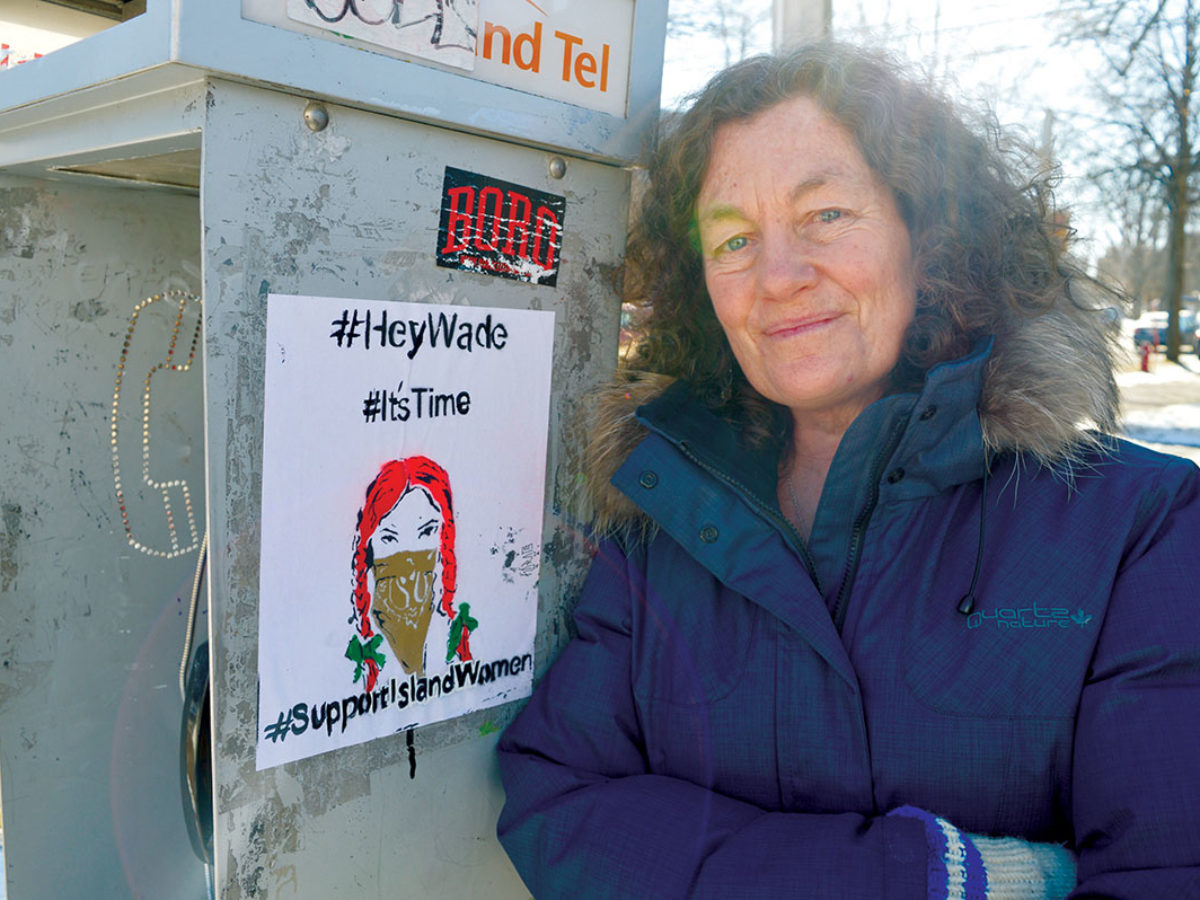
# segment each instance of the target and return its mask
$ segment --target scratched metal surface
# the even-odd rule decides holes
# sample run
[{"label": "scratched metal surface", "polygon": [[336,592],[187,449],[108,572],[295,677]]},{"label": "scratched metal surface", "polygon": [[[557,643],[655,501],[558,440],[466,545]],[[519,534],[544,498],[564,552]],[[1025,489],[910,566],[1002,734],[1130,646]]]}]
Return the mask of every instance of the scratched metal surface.
[{"label": "scratched metal surface", "polygon": [[[556,325],[536,665],[539,675],[566,639],[569,613],[586,565],[582,542],[561,508],[572,473],[573,410],[581,394],[611,371],[615,361],[620,309],[610,279],[623,249],[629,175],[619,168],[569,159],[565,178],[552,179],[546,152],[345,108],[330,107],[331,125],[320,134],[302,125],[303,98],[215,80],[209,86],[203,145],[204,288],[215,689],[215,766],[217,805],[217,882],[223,898],[368,896],[525,898],[527,894],[493,837],[501,797],[493,760],[495,734],[515,712],[511,704],[416,730],[411,753],[400,734],[256,773],[255,768],[258,567],[266,294],[270,292],[556,310]],[[568,198],[561,271],[555,288],[437,267],[434,260],[443,174],[447,164]]]},{"label": "scratched metal surface", "polygon": [[[184,830],[179,782],[180,698],[177,677],[186,617],[183,610],[196,557],[195,530],[188,526],[182,487],[166,488],[176,524],[173,544],[161,491],[143,480],[142,464],[144,378],[154,370],[148,477],[155,482],[182,481],[190,488],[193,525],[204,521],[202,374],[199,365],[180,371],[155,368],[165,359],[176,317],[163,303],[145,305],[130,330],[137,305],[162,290],[200,288],[200,231],[197,199],[183,195],[0,175],[0,539],[0,781],[8,900],[127,897],[200,897],[204,878]],[[116,412],[128,531],[116,495],[111,437],[114,393],[123,348],[127,366]],[[199,309],[187,307],[183,328],[195,330]]]},{"label": "scratched metal surface", "polygon": [[222,72],[253,83],[291,85],[292,89],[426,121],[450,123],[458,129],[507,137],[528,144],[566,148],[595,158],[630,161],[636,157],[657,116],[667,4],[664,0],[644,0],[635,5],[627,118],[594,113],[574,106],[476,80],[452,70],[397,59],[254,21],[281,15],[283,0],[147,0],[146,12],[30,63],[7,70],[0,102],[0,131],[4,131],[5,119],[21,121],[23,109],[44,102],[72,111],[105,105],[89,94],[98,86],[105,101],[143,95],[165,82],[179,84],[203,72]]}]

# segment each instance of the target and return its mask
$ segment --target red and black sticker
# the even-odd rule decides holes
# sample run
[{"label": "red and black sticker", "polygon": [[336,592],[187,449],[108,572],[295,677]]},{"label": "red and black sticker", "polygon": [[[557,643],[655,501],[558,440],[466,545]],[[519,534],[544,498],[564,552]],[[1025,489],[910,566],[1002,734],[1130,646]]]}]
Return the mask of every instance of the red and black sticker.
[{"label": "red and black sticker", "polygon": [[438,266],[467,270],[550,286],[556,285],[561,250],[566,201],[564,197],[447,166],[445,172],[437,255]]}]

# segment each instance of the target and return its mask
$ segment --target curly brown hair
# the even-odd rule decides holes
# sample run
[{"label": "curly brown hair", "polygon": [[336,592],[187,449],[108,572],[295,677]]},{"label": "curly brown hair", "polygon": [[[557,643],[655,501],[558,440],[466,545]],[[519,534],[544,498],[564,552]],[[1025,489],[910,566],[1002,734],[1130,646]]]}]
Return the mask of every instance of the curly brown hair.
[{"label": "curly brown hair", "polygon": [[930,366],[963,356],[981,336],[1005,334],[1019,318],[1043,313],[1068,296],[1070,280],[1083,276],[1065,260],[1061,220],[1056,217],[1051,196],[1055,173],[1010,138],[1003,137],[991,117],[972,119],[931,86],[907,74],[901,65],[881,52],[824,41],[780,55],[761,55],[734,65],[713,78],[684,113],[668,117],[647,166],[648,183],[629,239],[625,277],[626,300],[645,306],[644,331],[628,366],[687,379],[704,403],[762,439],[783,441],[790,419],[750,388],[735,360],[708,297],[695,230],[695,206],[719,126],[743,120],[795,96],[809,96],[854,137],[868,165],[891,190],[911,236],[918,307],[892,380],[893,390],[917,389]]}]

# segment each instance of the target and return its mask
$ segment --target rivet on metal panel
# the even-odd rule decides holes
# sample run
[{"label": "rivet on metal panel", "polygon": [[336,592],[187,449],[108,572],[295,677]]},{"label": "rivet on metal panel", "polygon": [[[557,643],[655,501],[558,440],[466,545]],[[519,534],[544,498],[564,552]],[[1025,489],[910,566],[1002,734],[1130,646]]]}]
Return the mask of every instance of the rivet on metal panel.
[{"label": "rivet on metal panel", "polygon": [[566,161],[561,156],[555,156],[550,159],[548,167],[549,175],[553,178],[560,179],[565,176],[567,165]]},{"label": "rivet on metal panel", "polygon": [[329,114],[326,108],[322,103],[315,101],[310,101],[304,109],[303,114],[304,123],[311,130],[315,132],[323,131],[329,125]]}]

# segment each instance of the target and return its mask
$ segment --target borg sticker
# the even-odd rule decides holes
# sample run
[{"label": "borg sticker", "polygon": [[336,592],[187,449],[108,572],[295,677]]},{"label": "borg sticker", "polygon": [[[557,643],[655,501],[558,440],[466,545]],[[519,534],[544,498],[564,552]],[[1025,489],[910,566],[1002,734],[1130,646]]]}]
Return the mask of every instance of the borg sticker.
[{"label": "borg sticker", "polygon": [[556,285],[560,259],[566,203],[566,198],[448,166],[445,171],[436,259],[439,266],[488,274],[552,287]]}]

